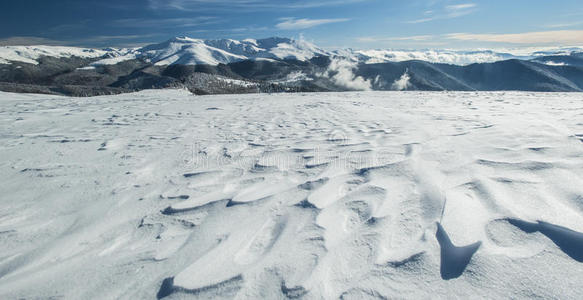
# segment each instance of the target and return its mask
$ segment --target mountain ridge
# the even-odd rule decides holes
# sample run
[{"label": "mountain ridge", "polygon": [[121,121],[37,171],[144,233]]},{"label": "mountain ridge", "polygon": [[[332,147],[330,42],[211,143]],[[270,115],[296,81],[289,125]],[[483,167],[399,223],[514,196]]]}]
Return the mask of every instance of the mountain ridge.
[{"label": "mountain ridge", "polygon": [[0,64],[7,64],[13,61],[32,63],[41,56],[64,57],[78,56],[84,58],[102,57],[94,64],[108,64],[137,58],[148,59],[160,64],[206,64],[215,65],[250,59],[293,59],[304,60],[319,56],[339,57],[362,63],[398,62],[412,60],[420,60],[436,63],[445,63],[459,65],[468,65],[474,63],[485,63],[513,59],[529,60],[547,56],[566,56],[576,53],[583,53],[583,47],[557,47],[544,50],[537,49],[525,50],[515,50],[507,49],[502,51],[486,50],[463,50],[429,49],[414,50],[400,49],[356,49],[348,48],[328,51],[302,39],[275,37],[237,40],[231,39],[199,39],[183,36],[171,38],[165,41],[136,48],[110,48],[98,49],[76,47],[54,46],[0,46]]},{"label": "mountain ridge", "polygon": [[[0,81],[0,91],[26,92],[82,96],[123,93],[147,89],[172,88],[185,88],[197,94],[250,93],[265,92],[311,92],[365,90],[431,90],[490,91],[503,90],[583,92],[583,52],[576,52],[577,48],[537,51],[539,56],[522,55],[518,58],[489,50],[458,53],[434,50],[422,52],[393,52],[387,51],[368,52],[360,50],[327,51],[305,41],[285,38],[249,39],[240,41],[228,39],[206,40],[178,37],[160,43],[129,49],[96,49],[41,46],[22,46],[0,47]],[[480,62],[465,64],[476,56]],[[497,55],[504,59],[487,62]]]}]

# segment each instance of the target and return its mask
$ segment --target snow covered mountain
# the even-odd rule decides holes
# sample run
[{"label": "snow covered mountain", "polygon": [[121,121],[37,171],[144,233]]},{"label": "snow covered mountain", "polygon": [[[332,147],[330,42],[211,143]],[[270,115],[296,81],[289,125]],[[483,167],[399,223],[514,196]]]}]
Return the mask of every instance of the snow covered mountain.
[{"label": "snow covered mountain", "polygon": [[55,46],[2,46],[0,49],[0,64],[10,64],[10,62],[22,62],[32,64],[38,64],[38,59],[43,56],[61,58],[69,57],[92,58],[97,58],[102,57],[111,53],[115,54],[115,53],[120,51],[116,49],[108,49],[102,50],[86,48]]},{"label": "snow covered mountain", "polygon": [[327,56],[331,54],[306,41],[275,37],[263,39],[246,39],[241,41],[229,39],[205,40],[186,37],[176,37],[161,43],[148,45],[142,48],[128,49],[109,48],[100,50],[74,47],[38,46],[8,46],[0,47],[0,64],[8,64],[12,62],[21,62],[33,64],[38,64],[38,59],[43,56],[62,58],[62,57],[103,58],[93,63],[93,65],[108,65],[134,59],[143,59],[156,65],[170,65],[174,64],[189,65],[197,65],[201,64],[210,65],[226,64],[246,60],[271,59],[277,60],[292,59],[303,61],[310,59],[316,56]]},{"label": "snow covered mountain", "polygon": [[287,59],[293,59],[303,61],[319,55],[329,55],[325,51],[307,42],[284,38],[270,38],[257,40],[249,39],[239,41],[230,39],[210,40],[193,39],[186,37],[178,37],[162,43],[147,46],[138,50],[138,56],[145,59],[157,65],[168,65],[172,64],[193,65],[202,64],[211,65],[226,64],[234,62],[252,59],[274,59],[278,60]]},{"label": "snow covered mountain", "polygon": [[201,64],[214,65],[221,63],[228,63],[248,59],[244,56],[231,53],[222,49],[213,47],[206,44],[203,40],[186,38],[175,38],[159,44],[150,45],[140,49],[138,57],[141,57],[157,65],[168,65],[172,64],[193,65]]},{"label": "snow covered mountain", "polygon": [[498,52],[491,50],[465,51],[443,50],[360,50],[350,49],[327,51],[301,39],[278,38],[235,40],[230,39],[206,40],[178,37],[164,42],[137,48],[122,49],[110,48],[99,50],[73,47],[21,46],[0,47],[0,91],[42,93],[76,96],[86,96],[128,92],[150,89],[183,87],[197,94],[277,92],[300,92],[363,90],[434,90],[479,91],[510,90],[560,92],[583,92],[583,48],[559,48],[506,50]]},{"label": "snow covered mountain", "polygon": [[293,59],[301,61],[305,61],[318,56],[326,56],[347,59],[354,62],[368,64],[417,60],[458,65],[468,65],[474,63],[488,63],[511,59],[529,60],[545,56],[567,56],[576,52],[583,52],[583,48],[575,47],[568,48],[526,49],[510,49],[501,51],[485,50],[437,50],[433,49],[417,50],[384,49],[368,50],[340,49],[331,51],[327,51],[307,41],[287,38],[271,37],[273,38],[236,40],[230,39],[205,40],[186,37],[176,37],[161,43],[148,45],[142,48],[128,49],[107,48],[101,50],[71,47],[37,46],[8,46],[0,47],[0,64],[8,64],[13,61],[37,64],[40,56],[59,57],[103,58],[92,63],[92,65],[108,65],[134,59],[143,59],[156,65],[170,65],[174,64],[189,65],[212,65],[225,64],[247,60],[271,59],[276,60]]}]

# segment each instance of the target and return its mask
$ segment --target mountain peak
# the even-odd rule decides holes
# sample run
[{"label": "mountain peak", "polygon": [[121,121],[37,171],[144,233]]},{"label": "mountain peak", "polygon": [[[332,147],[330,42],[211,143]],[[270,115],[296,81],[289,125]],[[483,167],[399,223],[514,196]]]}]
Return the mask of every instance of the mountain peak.
[{"label": "mountain peak", "polygon": [[255,40],[255,39],[236,40],[232,39],[220,39],[208,40],[196,39],[184,36],[178,36],[161,43],[149,45],[138,50],[139,53],[137,57],[145,59],[158,65],[181,64],[189,65],[204,64],[213,65],[224,64],[251,59],[295,59],[304,61],[318,55],[326,55],[326,52],[311,44],[294,40],[289,38],[273,37]]}]

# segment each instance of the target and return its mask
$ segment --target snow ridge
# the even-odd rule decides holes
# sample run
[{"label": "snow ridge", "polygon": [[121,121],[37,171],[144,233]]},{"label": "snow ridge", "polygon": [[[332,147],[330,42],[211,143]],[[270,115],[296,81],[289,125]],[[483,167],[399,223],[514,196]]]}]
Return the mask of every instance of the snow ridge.
[{"label": "snow ridge", "polygon": [[55,57],[62,58],[66,57],[97,58],[105,55],[110,52],[107,50],[101,50],[86,48],[55,46],[2,46],[0,49],[0,64],[9,64],[10,61],[14,61],[34,64],[38,64],[38,59],[42,56]]},{"label": "snow ridge", "polygon": [[305,61],[317,56],[338,57],[356,62],[369,64],[415,60],[420,60],[435,63],[442,63],[458,65],[466,65],[476,63],[488,63],[510,59],[520,59],[527,60],[543,56],[556,55],[564,56],[583,51],[582,47],[558,48],[544,48],[510,49],[498,51],[488,50],[437,50],[433,49],[417,50],[384,49],[368,50],[341,49],[330,51],[325,50],[301,38],[297,39],[274,37],[262,39],[248,39],[240,40],[226,39],[206,40],[187,37],[176,37],[161,43],[153,44],[141,48],[125,49],[108,48],[102,50],[72,47],[42,46],[6,46],[0,47],[0,64],[8,64],[12,61],[38,64],[38,60],[41,56],[60,57],[104,58],[92,64],[92,66],[113,64],[132,59],[144,59],[157,65],[165,65],[178,64],[189,65],[206,64],[211,65],[226,64],[246,60],[273,59],[277,60],[292,59]]}]

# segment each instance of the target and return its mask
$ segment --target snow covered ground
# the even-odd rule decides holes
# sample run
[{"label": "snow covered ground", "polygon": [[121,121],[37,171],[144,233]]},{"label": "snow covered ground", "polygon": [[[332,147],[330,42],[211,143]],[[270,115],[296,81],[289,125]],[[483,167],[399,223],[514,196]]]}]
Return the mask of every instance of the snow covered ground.
[{"label": "snow covered ground", "polygon": [[133,299],[225,298],[256,299],[309,298],[548,298],[577,299],[583,294],[583,94],[498,92],[488,93],[361,92],[357,93],[196,96],[180,90],[160,90],[113,96],[80,98],[0,93],[0,298]]}]

